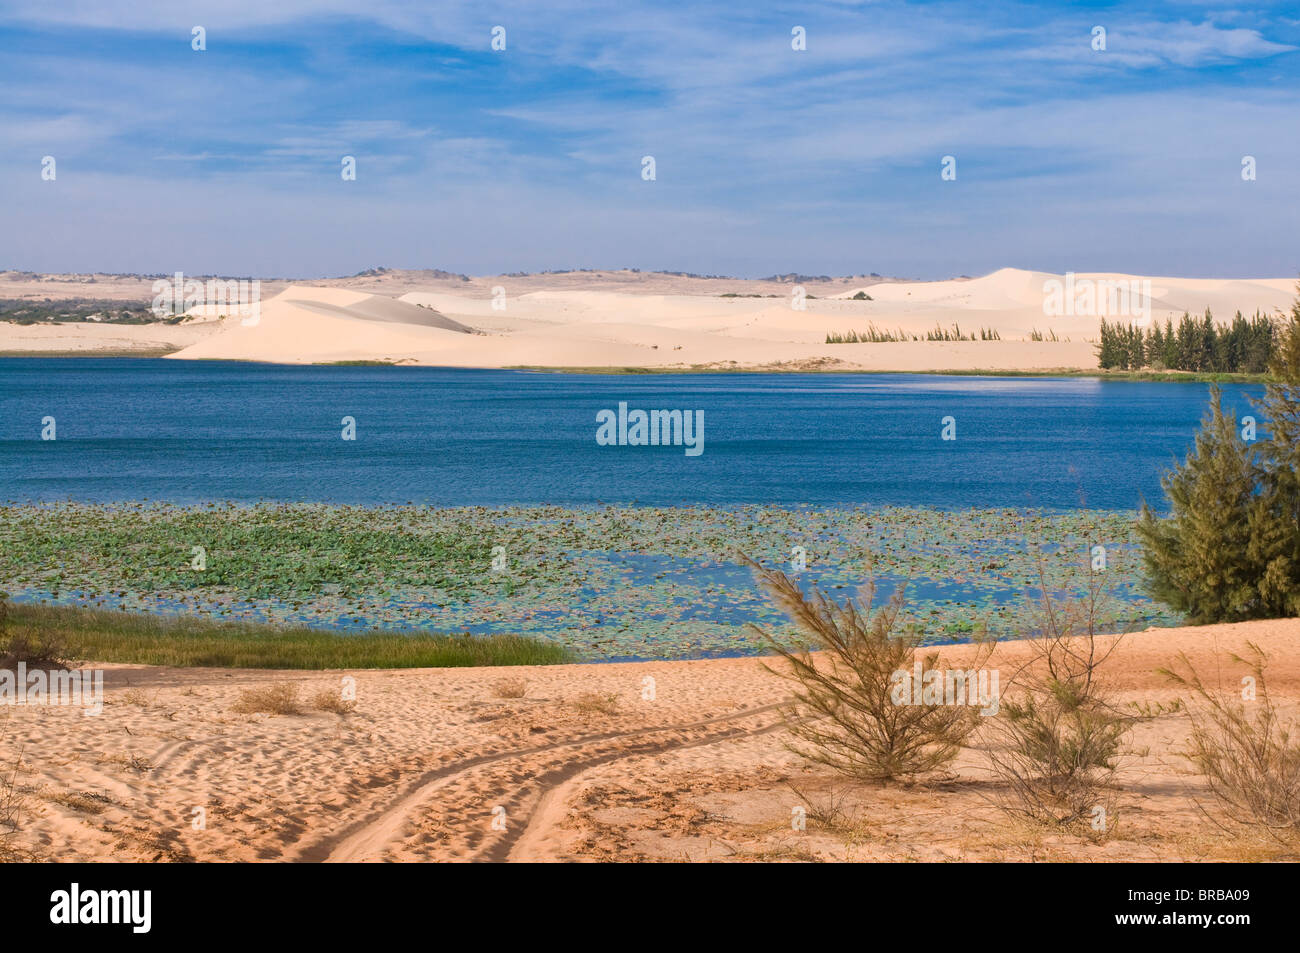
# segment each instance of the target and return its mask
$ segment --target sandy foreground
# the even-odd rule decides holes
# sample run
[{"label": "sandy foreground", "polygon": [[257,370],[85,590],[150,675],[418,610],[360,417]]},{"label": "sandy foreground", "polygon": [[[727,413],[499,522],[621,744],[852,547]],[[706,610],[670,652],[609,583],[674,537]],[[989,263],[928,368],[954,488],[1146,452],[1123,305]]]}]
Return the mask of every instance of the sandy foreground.
[{"label": "sandy foreground", "polygon": [[[30,809],[15,842],[49,860],[199,861],[906,860],[1258,860],[1290,855],[1266,838],[1221,830],[1206,788],[1178,754],[1188,734],[1187,715],[1167,711],[1139,724],[1130,736],[1118,778],[1117,821],[1108,837],[1095,839],[1014,822],[996,808],[981,751],[964,750],[948,782],[882,788],[858,784],[806,763],[788,750],[779,705],[787,695],[784,684],[752,658],[540,667],[311,673],[105,666],[105,710],[96,718],[69,707],[13,706],[0,715],[0,754],[10,766],[19,757],[18,788]],[[1269,652],[1268,687],[1289,718],[1300,718],[1300,619],[1149,631],[1126,636],[1107,666],[1115,701],[1170,704],[1179,696],[1155,670],[1185,651],[1207,682],[1235,689],[1244,671],[1227,660],[1251,639]],[[231,711],[245,689],[295,682],[305,703],[317,692],[336,693],[348,673],[356,678],[356,709],[346,715],[310,709],[298,715],[238,714]],[[1001,643],[989,665],[1009,674],[1026,656],[1024,643]],[[958,664],[969,648],[944,648],[943,663]],[[807,811],[807,830],[794,830],[792,811]],[[509,697],[512,682],[522,683],[522,697]]]},{"label": "sandy foreground", "polygon": [[[1095,369],[1099,320],[1106,314],[1048,314],[1044,285],[1065,277],[1007,268],[979,278],[929,282],[903,282],[873,278],[794,282],[711,279],[601,272],[468,279],[427,273],[393,273],[316,283],[264,282],[257,322],[198,308],[186,324],[127,327],[78,323],[29,327],[0,323],[0,352],[86,353],[168,349],[176,359],[216,359],[288,363],[375,361],[417,365],[489,368],[518,367],[891,371]],[[1295,279],[1208,280],[1095,274],[1074,276],[1078,282],[1149,281],[1149,318],[1159,321],[1212,310],[1219,321],[1230,320],[1235,311],[1272,313],[1289,308],[1295,294]],[[106,279],[92,286],[55,275],[39,281],[0,282],[0,293],[16,296],[94,296],[151,298],[147,280]],[[895,342],[827,344],[827,335],[865,334],[871,329],[910,338]],[[1000,340],[912,341],[939,327],[952,333],[955,325],[963,336],[995,331]],[[1111,313],[1110,319],[1142,322],[1142,317]]]}]

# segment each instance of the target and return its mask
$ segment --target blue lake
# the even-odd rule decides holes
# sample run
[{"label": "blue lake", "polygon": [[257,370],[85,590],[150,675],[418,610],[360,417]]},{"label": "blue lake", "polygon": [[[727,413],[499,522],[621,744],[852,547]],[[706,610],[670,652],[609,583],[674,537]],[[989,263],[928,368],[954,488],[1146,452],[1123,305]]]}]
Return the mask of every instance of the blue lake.
[{"label": "blue lake", "polygon": [[[1210,385],[1081,379],[819,374],[586,375],[390,367],[301,367],[144,359],[0,358],[0,499],[15,501],[256,500],[465,505],[638,503],[731,505],[741,503],[1127,509],[1161,501],[1160,473],[1186,454],[1205,411]],[[616,409],[621,401],[633,409],[704,411],[704,452],[690,457],[681,446],[600,446],[596,440],[598,411]],[[1224,404],[1241,417],[1262,387],[1227,385]],[[40,439],[45,417],[55,417],[56,440]],[[941,440],[944,417],[955,418],[956,440]],[[344,416],[356,421],[356,440],[341,439]]]}]

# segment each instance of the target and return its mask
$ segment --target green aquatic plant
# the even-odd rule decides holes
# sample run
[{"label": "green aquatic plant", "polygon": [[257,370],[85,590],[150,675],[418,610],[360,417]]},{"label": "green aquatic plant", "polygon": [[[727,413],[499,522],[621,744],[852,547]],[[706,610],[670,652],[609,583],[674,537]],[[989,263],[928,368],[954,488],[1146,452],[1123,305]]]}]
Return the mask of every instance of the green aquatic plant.
[{"label": "green aquatic plant", "polygon": [[38,602],[295,626],[518,633],[559,640],[581,658],[663,658],[762,652],[763,646],[747,624],[776,625],[781,618],[731,554],[738,548],[772,565],[787,562],[795,546],[807,552],[810,577],[828,591],[857,588],[868,573],[865,554],[872,553],[881,579],[911,578],[913,609],[934,641],[964,640],[979,620],[999,635],[1013,630],[1020,594],[1037,579],[1027,542],[1053,550],[1048,572],[1060,579],[1088,546],[1105,541],[1112,555],[1110,568],[1131,620],[1151,625],[1178,621],[1134,589],[1139,581],[1133,513],[1093,511],[938,510],[900,507],[590,507],[530,506],[501,507],[345,506],[314,504],[64,504],[0,506],[0,576],[23,603]]}]

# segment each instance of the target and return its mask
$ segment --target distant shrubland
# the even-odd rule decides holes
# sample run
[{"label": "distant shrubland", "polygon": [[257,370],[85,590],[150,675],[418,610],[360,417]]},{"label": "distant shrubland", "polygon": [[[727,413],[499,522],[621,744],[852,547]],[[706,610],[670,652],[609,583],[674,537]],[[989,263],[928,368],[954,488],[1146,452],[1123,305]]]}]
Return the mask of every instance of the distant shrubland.
[{"label": "distant shrubland", "polygon": [[[0,299],[0,321],[25,325],[48,323],[83,322],[91,320],[119,324],[143,324],[160,323],[158,316],[153,313],[149,302],[81,298],[57,300],[46,298],[42,300],[18,299]],[[184,315],[167,318],[165,323],[178,323]]]}]

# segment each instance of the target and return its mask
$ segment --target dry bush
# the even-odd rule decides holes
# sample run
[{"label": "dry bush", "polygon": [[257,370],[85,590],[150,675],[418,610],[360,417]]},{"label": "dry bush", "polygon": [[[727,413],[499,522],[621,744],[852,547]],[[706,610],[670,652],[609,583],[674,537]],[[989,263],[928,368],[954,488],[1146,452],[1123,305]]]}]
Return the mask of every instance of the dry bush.
[{"label": "dry bush", "polygon": [[1099,642],[1099,630],[1109,622],[1109,599],[1098,574],[1090,573],[1086,595],[1064,600],[1053,599],[1041,558],[1039,564],[1040,592],[1036,634],[1029,638],[1030,658],[1006,684],[998,717],[988,721],[988,757],[994,776],[1002,783],[1003,792],[995,798],[999,807],[1015,817],[1049,825],[1074,825],[1091,818],[1100,807],[1103,830],[1109,830],[1114,813],[1114,782],[1122,741],[1136,719],[1109,703],[1098,681],[1099,670],[1119,644],[1118,636],[1106,646]]},{"label": "dry bush", "polygon": [[114,803],[110,797],[101,793],[73,792],[54,792],[41,795],[48,801],[86,814],[97,815],[101,814]]},{"label": "dry bush", "polygon": [[599,713],[609,715],[617,713],[619,706],[618,696],[613,693],[599,693],[587,692],[579,696],[570,702],[571,707],[582,713]]},{"label": "dry bush", "polygon": [[21,661],[30,667],[37,666],[61,667],[70,656],[67,647],[57,635],[46,633],[37,636],[15,633],[6,639],[0,650],[0,664],[11,668]]},{"label": "dry bush", "polygon": [[114,752],[112,753],[103,753],[97,756],[95,764],[114,764],[135,772],[143,774],[154,770],[155,765],[147,758],[133,754],[129,755],[122,752]]},{"label": "dry bush", "polygon": [[29,799],[17,783],[22,767],[21,749],[12,759],[0,764],[0,863],[24,862],[36,859],[31,853],[15,845],[14,841],[24,816],[30,813]]},{"label": "dry bush", "polygon": [[1231,661],[1247,667],[1256,684],[1252,713],[1244,699],[1237,702],[1229,692],[1207,689],[1185,654],[1180,654],[1172,668],[1159,670],[1174,683],[1194,693],[1194,701],[1188,708],[1193,729],[1184,755],[1206,779],[1223,815],[1237,825],[1261,829],[1280,839],[1291,840],[1300,835],[1300,732],[1294,722],[1283,721],[1268,693],[1264,674],[1266,655],[1258,645],[1248,642],[1249,660],[1232,653]]},{"label": "dry bush", "polygon": [[11,609],[8,592],[0,592],[0,666],[11,668],[22,662],[30,666],[59,666],[68,659],[70,654],[67,647],[59,636],[49,632],[36,634],[14,631],[9,618]]},{"label": "dry bush", "polygon": [[356,700],[343,699],[341,691],[325,689],[318,692],[311,699],[311,707],[318,711],[331,712],[342,715],[352,713],[356,708]]},{"label": "dry bush", "polygon": [[[837,604],[815,588],[808,596],[784,572],[766,569],[744,556],[763,588],[808,640],[792,648],[756,627],[771,649],[787,664],[784,671],[763,667],[794,684],[794,702],[785,708],[788,729],[797,740],[788,747],[800,756],[861,780],[880,782],[912,779],[944,769],[955,757],[979,721],[978,710],[964,705],[896,704],[893,699],[897,671],[913,671],[921,636],[897,631],[903,604],[901,589],[880,609],[873,611],[874,587],[867,585],[859,599]],[[992,643],[984,643],[974,667],[979,668],[992,652]],[[938,653],[923,656],[923,669],[937,669]]]},{"label": "dry bush", "polygon": [[527,682],[521,678],[504,678],[494,682],[493,691],[498,698],[515,699],[525,697]]},{"label": "dry bush", "polygon": [[21,818],[26,806],[26,798],[18,791],[17,778],[21,766],[18,758],[11,764],[7,763],[0,768],[0,863],[21,861],[26,859],[24,852],[15,846],[13,840],[20,826]]},{"label": "dry bush", "polygon": [[231,710],[236,713],[242,714],[265,713],[287,715],[301,714],[298,698],[298,685],[291,683],[277,683],[265,687],[244,690]]},{"label": "dry bush", "polygon": [[828,831],[849,830],[857,819],[853,807],[854,800],[852,789],[831,786],[820,796],[799,787],[795,783],[791,782],[787,785],[805,811],[807,820],[817,828]]}]

